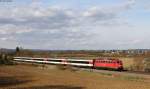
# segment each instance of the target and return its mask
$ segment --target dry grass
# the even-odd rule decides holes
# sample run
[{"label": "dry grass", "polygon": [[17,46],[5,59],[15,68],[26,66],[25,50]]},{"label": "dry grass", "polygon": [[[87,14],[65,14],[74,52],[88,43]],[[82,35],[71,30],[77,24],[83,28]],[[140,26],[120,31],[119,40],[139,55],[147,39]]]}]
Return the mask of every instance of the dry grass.
[{"label": "dry grass", "polygon": [[134,63],[134,58],[125,58],[123,57],[118,59],[122,60],[124,68],[127,70],[132,70],[132,67]]},{"label": "dry grass", "polygon": [[101,74],[97,73],[90,72],[84,71],[79,71],[61,70],[54,67],[48,68],[35,67],[26,65],[17,65],[15,66],[4,66],[0,67],[0,89],[41,89],[150,89],[150,80],[144,81],[131,81],[130,79],[114,77]]}]

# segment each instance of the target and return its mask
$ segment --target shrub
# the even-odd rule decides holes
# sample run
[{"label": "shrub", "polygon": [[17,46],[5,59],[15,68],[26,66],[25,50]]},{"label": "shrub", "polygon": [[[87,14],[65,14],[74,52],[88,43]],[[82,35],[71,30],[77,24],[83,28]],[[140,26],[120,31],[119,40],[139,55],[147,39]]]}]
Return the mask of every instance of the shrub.
[{"label": "shrub", "polygon": [[13,57],[3,54],[0,54],[0,65],[12,65],[13,63]]},{"label": "shrub", "polygon": [[146,72],[150,72],[150,58],[145,58],[143,61],[144,69],[142,69]]}]

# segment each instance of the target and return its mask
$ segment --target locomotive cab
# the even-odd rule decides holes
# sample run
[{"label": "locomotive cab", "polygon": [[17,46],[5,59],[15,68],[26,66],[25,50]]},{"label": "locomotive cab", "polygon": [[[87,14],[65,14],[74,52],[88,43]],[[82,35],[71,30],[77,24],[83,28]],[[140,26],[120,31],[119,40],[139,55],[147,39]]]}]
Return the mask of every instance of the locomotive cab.
[{"label": "locomotive cab", "polygon": [[117,65],[116,63],[117,70],[120,70],[118,71],[123,70],[123,65],[122,61],[118,60],[117,61]]}]

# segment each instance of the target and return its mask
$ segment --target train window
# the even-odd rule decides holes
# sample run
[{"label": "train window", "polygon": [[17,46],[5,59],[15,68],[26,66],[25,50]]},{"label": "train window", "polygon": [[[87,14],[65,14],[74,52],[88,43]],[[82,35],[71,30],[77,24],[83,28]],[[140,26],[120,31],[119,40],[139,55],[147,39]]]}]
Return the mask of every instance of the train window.
[{"label": "train window", "polygon": [[99,60],[95,61],[98,63],[101,63],[101,61]]},{"label": "train window", "polygon": [[67,61],[70,63],[78,63],[89,64],[89,61]]},{"label": "train window", "polygon": [[62,62],[62,60],[50,60],[48,61],[58,62]]},{"label": "train window", "polygon": [[34,59],[32,60],[43,61],[50,61],[57,62],[61,62],[63,60],[50,60],[38,59]]},{"label": "train window", "polygon": [[30,58],[29,58],[21,57],[23,58],[19,57],[18,58],[16,57],[15,59],[21,59],[30,60]]},{"label": "train window", "polygon": [[122,64],[122,62],[120,61],[117,63]]},{"label": "train window", "polygon": [[35,60],[40,61],[44,61],[44,59],[32,59]]}]

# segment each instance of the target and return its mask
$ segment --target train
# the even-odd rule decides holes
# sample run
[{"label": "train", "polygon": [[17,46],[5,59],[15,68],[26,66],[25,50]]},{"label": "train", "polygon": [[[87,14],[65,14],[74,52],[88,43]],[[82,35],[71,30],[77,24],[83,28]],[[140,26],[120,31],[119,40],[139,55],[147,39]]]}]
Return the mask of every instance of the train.
[{"label": "train", "polygon": [[67,59],[63,58],[65,59],[61,58],[41,58],[25,57],[14,57],[13,59],[14,61],[25,62],[40,63],[49,64],[62,65],[66,65],[78,67],[87,67],[89,68],[100,69],[98,68],[103,69],[110,69],[122,71],[123,69],[123,64],[121,60],[112,58],[100,58],[88,60],[82,59]]}]

